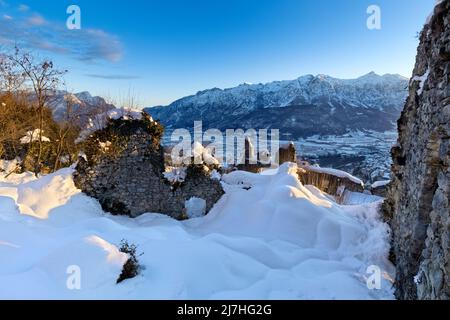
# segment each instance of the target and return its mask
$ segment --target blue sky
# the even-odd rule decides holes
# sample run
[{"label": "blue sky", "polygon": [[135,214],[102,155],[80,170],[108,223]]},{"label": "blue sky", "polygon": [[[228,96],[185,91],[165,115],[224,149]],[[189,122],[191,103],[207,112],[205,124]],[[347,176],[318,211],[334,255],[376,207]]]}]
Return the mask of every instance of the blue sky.
[{"label": "blue sky", "polygon": [[[246,82],[255,83],[296,78],[305,74],[326,74],[342,78],[354,78],[374,70],[378,74],[397,73],[410,77],[414,63],[418,41],[417,36],[433,6],[435,0],[193,0],[127,0],[57,0],[0,0],[0,45],[7,46],[18,41],[42,56],[54,59],[57,65],[70,71],[66,78],[67,89],[77,92],[85,90],[97,95],[105,96],[120,102],[131,92],[142,106],[167,104],[181,97],[212,87],[227,88]],[[65,27],[67,6],[75,4],[81,8],[82,30],[69,30]],[[381,9],[382,30],[369,30],[366,26],[367,6],[377,4]]]}]

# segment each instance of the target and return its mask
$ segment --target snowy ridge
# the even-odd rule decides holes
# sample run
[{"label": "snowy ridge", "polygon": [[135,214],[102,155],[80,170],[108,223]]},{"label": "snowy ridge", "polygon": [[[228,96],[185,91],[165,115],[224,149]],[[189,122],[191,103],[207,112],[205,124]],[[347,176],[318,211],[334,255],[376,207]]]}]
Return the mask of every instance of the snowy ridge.
[{"label": "snowy ridge", "polygon": [[307,75],[291,81],[277,81],[265,84],[243,84],[233,88],[223,89],[216,88],[199,92],[195,95],[182,98],[169,105],[143,109],[169,129],[182,128],[191,128],[194,121],[202,120],[205,127],[218,129],[237,128],[279,128],[283,134],[289,134],[291,139],[317,134],[341,134],[354,130],[375,130],[379,132],[393,129],[395,121],[399,115],[407,95],[408,79],[401,76],[388,74],[381,76],[373,72],[356,79],[339,79],[324,75]]},{"label": "snowy ridge", "polygon": [[50,101],[49,106],[53,113],[53,116],[56,121],[60,121],[65,120],[68,104],[70,104],[72,109],[72,113],[76,114],[83,125],[85,121],[85,118],[93,115],[111,110],[116,107],[108,103],[101,97],[93,96],[88,92],[82,92],[73,94],[66,91],[57,91]]},{"label": "snowy ridge", "polygon": [[[339,206],[313,187],[305,187],[297,180],[295,164],[284,164],[276,174],[266,175],[234,172],[224,177],[226,193],[207,216],[182,222],[157,214],[146,214],[135,219],[105,214],[97,201],[84,195],[73,186],[72,169],[65,169],[37,180],[32,174],[14,175],[6,179],[0,173],[0,258],[3,262],[0,266],[0,299],[230,299],[393,299],[390,278],[394,270],[388,261],[389,243],[388,227],[380,220],[377,210],[378,203],[363,204],[358,206]],[[144,254],[139,259],[144,268],[139,276],[115,285],[126,257],[118,251],[117,246],[124,238],[137,245]],[[379,265],[384,271],[381,290],[369,290],[366,285],[366,268],[371,265]],[[74,265],[79,266],[83,273],[81,290],[67,290],[67,268]],[[250,190],[242,189],[242,183],[253,186]],[[201,209],[199,203],[192,203],[193,210]]]},{"label": "snowy ridge", "polygon": [[[227,105],[234,104],[242,110],[254,109],[257,99],[262,99],[262,108],[282,107],[295,104],[311,104],[324,98],[330,101],[345,101],[350,105],[362,105],[372,108],[380,108],[384,105],[395,105],[398,98],[407,96],[400,90],[406,88],[407,78],[397,75],[388,74],[380,76],[372,72],[357,79],[339,79],[324,75],[306,75],[290,81],[277,81],[265,84],[242,84],[237,87],[224,89],[215,88],[198,92],[196,95],[180,99],[172,104],[180,107],[192,104],[200,105],[213,104],[220,104]],[[360,92],[363,88],[367,92]]]}]

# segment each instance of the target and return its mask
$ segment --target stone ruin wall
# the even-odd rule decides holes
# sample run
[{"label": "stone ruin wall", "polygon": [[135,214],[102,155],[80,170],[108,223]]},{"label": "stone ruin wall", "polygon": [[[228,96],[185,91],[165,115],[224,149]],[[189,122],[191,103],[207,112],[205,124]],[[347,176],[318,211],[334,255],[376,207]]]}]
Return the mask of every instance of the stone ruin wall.
[{"label": "stone ruin wall", "polygon": [[[157,143],[151,143],[153,137],[140,127],[125,136],[119,134],[112,136],[109,129],[106,135],[93,135],[88,142],[100,149],[100,143],[104,146],[111,141],[115,141],[109,146],[104,147],[103,151],[87,154],[85,158],[80,158],[74,174],[74,179],[76,186],[88,195],[98,199],[104,210],[113,214],[122,214],[135,217],[148,212],[165,214],[178,219],[185,218],[185,202],[193,197],[201,198],[206,201],[206,210],[209,211],[224,193],[220,182],[211,178],[207,169],[202,166],[192,166],[187,169],[187,175],[184,182],[173,184],[164,178],[164,157],[161,146]],[[132,124],[124,122],[125,126]]]}]

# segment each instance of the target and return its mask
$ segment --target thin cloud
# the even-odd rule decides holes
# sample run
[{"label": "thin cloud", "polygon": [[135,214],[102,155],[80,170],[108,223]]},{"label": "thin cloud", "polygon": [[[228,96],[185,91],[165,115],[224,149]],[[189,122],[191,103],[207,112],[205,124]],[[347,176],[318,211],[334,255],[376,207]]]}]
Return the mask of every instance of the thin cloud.
[{"label": "thin cloud", "polygon": [[47,23],[46,20],[40,15],[36,14],[28,18],[28,22],[33,26],[41,26]]},{"label": "thin cloud", "polygon": [[0,19],[0,44],[7,45],[14,43],[26,48],[46,51],[54,53],[69,55],[78,60],[91,63],[103,60],[105,61],[116,62],[122,60],[123,52],[122,44],[119,38],[102,30],[85,28],[80,30],[68,30],[63,22],[58,23],[49,21],[42,16],[36,13],[36,14],[19,17],[15,19]]},{"label": "thin cloud", "polygon": [[109,80],[128,80],[137,79],[141,78],[139,76],[129,75],[121,75],[115,74],[111,75],[95,74],[86,74],[84,75],[91,78],[95,78]]},{"label": "thin cloud", "polygon": [[18,8],[18,10],[22,12],[26,12],[29,11],[30,7],[24,4],[20,4]]},{"label": "thin cloud", "polygon": [[13,17],[9,15],[5,14],[3,16],[4,21],[5,20],[13,20]]}]

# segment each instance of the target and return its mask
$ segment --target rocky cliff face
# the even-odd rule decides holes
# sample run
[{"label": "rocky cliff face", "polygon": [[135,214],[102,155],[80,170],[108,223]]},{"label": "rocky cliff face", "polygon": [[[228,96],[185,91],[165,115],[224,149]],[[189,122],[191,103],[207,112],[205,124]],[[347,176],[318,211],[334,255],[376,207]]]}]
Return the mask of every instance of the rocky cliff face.
[{"label": "rocky cliff face", "polygon": [[393,161],[393,180],[384,207],[384,211],[391,224],[393,235],[393,255],[397,267],[396,284],[396,294],[399,299],[450,299],[450,209],[449,205],[450,173],[449,169],[450,153],[450,0],[445,0],[438,3],[421,34],[414,74],[409,87],[409,97],[398,123],[399,141],[392,151]]}]

